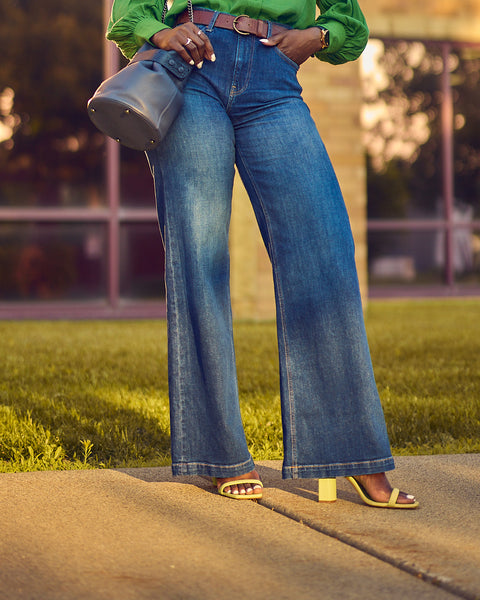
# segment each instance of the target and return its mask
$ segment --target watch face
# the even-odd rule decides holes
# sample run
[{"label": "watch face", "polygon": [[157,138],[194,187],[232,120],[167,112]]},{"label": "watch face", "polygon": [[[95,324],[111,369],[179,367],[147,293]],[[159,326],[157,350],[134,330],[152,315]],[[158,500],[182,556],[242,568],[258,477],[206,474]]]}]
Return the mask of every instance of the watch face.
[{"label": "watch face", "polygon": [[321,32],[322,50],[328,48],[329,44],[329,30],[325,28],[321,27]]}]

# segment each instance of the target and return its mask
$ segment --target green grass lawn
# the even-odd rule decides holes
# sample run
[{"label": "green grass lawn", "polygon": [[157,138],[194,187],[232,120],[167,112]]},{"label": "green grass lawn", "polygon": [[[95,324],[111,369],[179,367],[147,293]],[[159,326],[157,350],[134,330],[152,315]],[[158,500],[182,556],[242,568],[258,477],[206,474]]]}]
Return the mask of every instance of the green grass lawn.
[{"label": "green grass lawn", "polygon": [[[0,322],[0,471],[132,466],[155,466],[169,464],[169,428],[167,382],[166,327],[163,321],[35,322]],[[371,302],[366,313],[367,327],[375,371],[394,454],[419,454],[480,452],[480,300]],[[254,458],[258,460],[281,459],[282,453],[275,324],[242,322],[235,325],[236,346],[241,403],[247,437]]]}]

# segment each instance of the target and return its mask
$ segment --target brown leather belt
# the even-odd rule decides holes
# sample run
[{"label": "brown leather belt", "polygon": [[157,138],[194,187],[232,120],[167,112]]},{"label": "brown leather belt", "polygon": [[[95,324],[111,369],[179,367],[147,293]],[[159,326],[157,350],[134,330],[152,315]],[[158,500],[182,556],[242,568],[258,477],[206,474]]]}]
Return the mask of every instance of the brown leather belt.
[{"label": "brown leather belt", "polygon": [[[269,22],[262,20],[251,18],[247,15],[236,16],[225,13],[219,13],[215,21],[214,26],[235,31],[241,35],[254,35],[260,38],[267,38]],[[194,10],[194,23],[202,25],[209,25],[212,19],[213,13],[210,11]],[[181,24],[190,21],[187,10],[180,14],[177,20],[177,24]],[[271,36],[286,30],[287,28],[271,23]]]}]

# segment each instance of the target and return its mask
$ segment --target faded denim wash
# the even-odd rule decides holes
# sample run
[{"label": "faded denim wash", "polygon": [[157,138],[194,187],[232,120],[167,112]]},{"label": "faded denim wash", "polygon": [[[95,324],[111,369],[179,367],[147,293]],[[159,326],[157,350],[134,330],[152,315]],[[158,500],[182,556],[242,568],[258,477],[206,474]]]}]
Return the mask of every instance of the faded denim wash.
[{"label": "faded denim wash", "polygon": [[154,175],[159,221],[166,252],[166,277],[173,474],[178,475],[238,476],[255,468],[246,444],[239,407],[229,286],[229,260],[228,237],[235,163],[247,190],[273,267],[276,300],[284,451],[283,477],[317,478],[383,472],[394,468],[383,414],[375,383],[365,331],[354,257],[354,248],[348,217],[333,168],[305,103],[296,76],[298,66],[276,48],[264,47],[258,38],[211,27],[217,13],[212,13],[212,24],[203,28],[210,37],[217,57],[215,64],[205,61],[202,70],[195,69],[185,89],[185,104],[164,144],[147,155]]}]

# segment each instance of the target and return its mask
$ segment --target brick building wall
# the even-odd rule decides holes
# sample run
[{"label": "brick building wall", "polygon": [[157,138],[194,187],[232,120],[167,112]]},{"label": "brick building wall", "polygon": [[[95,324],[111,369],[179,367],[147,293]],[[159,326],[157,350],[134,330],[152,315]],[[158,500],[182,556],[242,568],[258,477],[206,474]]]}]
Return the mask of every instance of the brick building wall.
[{"label": "brick building wall", "polygon": [[412,39],[425,39],[464,42],[480,42],[480,0],[423,0],[419,2],[412,3],[401,0],[361,0],[361,5],[369,24],[372,36],[376,36]]}]

